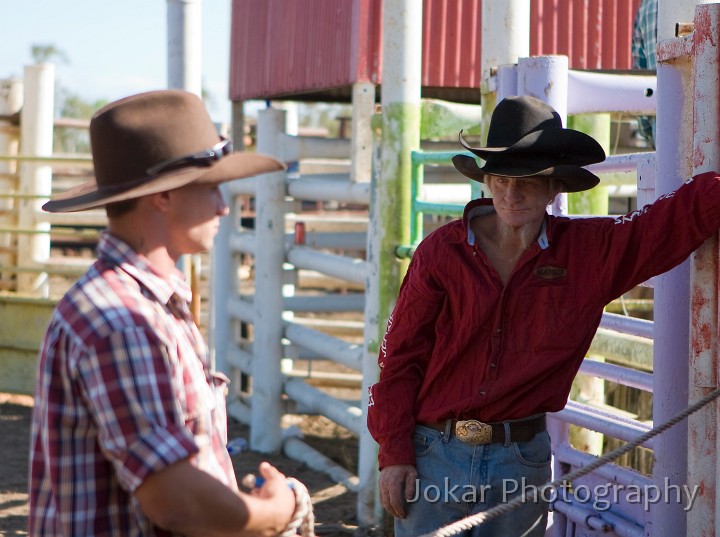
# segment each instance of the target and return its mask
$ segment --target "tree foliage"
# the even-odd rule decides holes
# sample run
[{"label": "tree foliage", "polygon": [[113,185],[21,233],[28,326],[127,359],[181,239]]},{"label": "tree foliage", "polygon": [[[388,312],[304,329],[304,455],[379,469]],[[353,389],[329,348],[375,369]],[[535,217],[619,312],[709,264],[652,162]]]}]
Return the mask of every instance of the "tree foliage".
[{"label": "tree foliage", "polygon": [[[55,92],[55,113],[58,118],[89,119],[95,111],[105,105],[107,101],[102,99],[93,101],[88,100],[64,87],[61,82],[57,80]],[[54,130],[54,152],[61,153],[90,153],[90,146],[88,130],[82,127],[58,125]],[[31,56],[36,63],[58,62],[69,64],[69,59],[64,51],[52,44],[32,44],[31,49]]]},{"label": "tree foliage", "polygon": [[33,44],[31,47],[31,56],[35,63],[46,63],[54,60],[61,63],[69,63],[68,58],[64,51],[63,51],[52,44]]},{"label": "tree foliage", "polygon": [[[63,87],[58,87],[56,95],[58,116],[62,118],[83,119],[90,119],[95,111],[106,105],[108,101],[104,99],[88,100],[78,94],[74,93]],[[54,151],[61,153],[90,153],[90,147],[88,129],[68,126],[59,126],[55,128]]]}]

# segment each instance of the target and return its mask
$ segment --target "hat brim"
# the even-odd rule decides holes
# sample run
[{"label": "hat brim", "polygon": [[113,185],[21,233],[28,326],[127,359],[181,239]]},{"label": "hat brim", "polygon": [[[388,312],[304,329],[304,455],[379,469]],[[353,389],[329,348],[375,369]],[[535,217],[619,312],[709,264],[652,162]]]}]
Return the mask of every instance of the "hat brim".
[{"label": "hat brim", "polygon": [[41,207],[48,212],[73,212],[98,208],[111,203],[125,201],[182,187],[192,183],[203,184],[217,184],[233,180],[284,170],[286,166],[281,161],[262,154],[238,152],[227,156],[210,166],[192,166],[135,181],[121,191],[104,189],[98,186],[95,180],[88,181],[72,188],[54,197]]},{"label": "hat brim", "polygon": [[557,128],[534,131],[523,137],[511,146],[503,147],[484,147],[478,148],[470,146],[464,139],[460,130],[459,139],[462,146],[484,160],[501,156],[510,158],[521,155],[525,158],[551,159],[555,165],[568,165],[583,166],[601,162],[607,157],[601,145],[589,135],[573,129],[561,129]]},{"label": "hat brim", "polygon": [[544,167],[534,162],[535,166],[524,165],[520,158],[510,165],[506,162],[501,164],[490,162],[486,162],[484,166],[480,167],[475,159],[466,155],[456,155],[452,159],[455,168],[464,175],[474,180],[484,183],[484,175],[491,175],[520,178],[525,177],[554,177],[562,182],[562,192],[572,193],[588,190],[598,185],[600,180],[595,174],[579,166],[573,165],[560,165]]}]

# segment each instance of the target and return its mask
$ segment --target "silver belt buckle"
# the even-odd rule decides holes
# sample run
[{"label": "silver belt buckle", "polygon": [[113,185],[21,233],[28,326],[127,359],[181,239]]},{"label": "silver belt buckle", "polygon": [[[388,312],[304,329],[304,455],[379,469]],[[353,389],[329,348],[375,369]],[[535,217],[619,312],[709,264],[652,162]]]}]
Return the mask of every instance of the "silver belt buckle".
[{"label": "silver belt buckle", "polygon": [[481,422],[477,420],[460,420],[456,422],[455,431],[455,435],[461,442],[473,445],[480,445],[489,444],[492,439],[492,426],[486,423]]}]

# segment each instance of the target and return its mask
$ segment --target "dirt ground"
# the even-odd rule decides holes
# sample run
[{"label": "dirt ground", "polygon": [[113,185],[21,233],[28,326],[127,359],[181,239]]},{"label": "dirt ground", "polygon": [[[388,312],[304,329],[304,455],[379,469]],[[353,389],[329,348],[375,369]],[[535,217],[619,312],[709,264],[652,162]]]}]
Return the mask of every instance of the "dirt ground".
[{"label": "dirt ground", "polygon": [[[2,445],[0,460],[0,535],[10,537],[27,535],[27,475],[29,431],[32,408],[32,397],[0,394],[0,438]],[[233,456],[237,477],[256,471],[260,461],[267,460],[287,475],[298,479],[306,485],[312,496],[316,521],[316,534],[324,536],[369,536],[375,533],[371,530],[358,528],[356,517],[356,495],[330,479],[325,474],[312,470],[304,464],[281,455],[267,455],[247,451]],[[337,462],[354,472],[358,441],[347,431],[322,417],[308,417],[302,419],[298,424],[306,442]],[[231,419],[229,426],[229,438],[249,438],[247,427]]]}]

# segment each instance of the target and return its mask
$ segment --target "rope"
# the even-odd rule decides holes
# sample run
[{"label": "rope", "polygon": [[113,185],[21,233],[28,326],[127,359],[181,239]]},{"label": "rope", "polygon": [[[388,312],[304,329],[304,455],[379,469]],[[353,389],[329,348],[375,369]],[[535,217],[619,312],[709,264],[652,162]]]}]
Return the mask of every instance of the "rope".
[{"label": "rope", "polygon": [[[597,459],[588,465],[575,470],[541,486],[542,496],[550,489],[557,489],[578,478],[588,474],[603,465],[621,456],[656,436],[664,432],[714,400],[720,397],[720,389],[719,387],[661,425],[646,432],[630,442]],[[484,512],[476,514],[429,533],[424,534],[419,537],[449,537],[470,529],[475,526],[508,513],[530,501],[534,501],[539,495],[538,489],[531,489],[530,494],[523,494],[506,503],[494,507]]]},{"label": "rope", "polygon": [[314,526],[314,514],[310,496],[306,487],[299,481],[293,478],[287,478],[288,483],[295,495],[296,503],[295,510],[291,519],[281,537],[292,537],[298,535],[298,529],[303,537],[315,537]]},{"label": "rope", "polygon": [[[286,528],[280,535],[280,537],[293,537],[297,535],[299,529],[301,537],[315,537],[314,524],[314,515],[313,508],[309,492],[303,483],[294,478],[287,478],[287,483],[289,487],[293,492],[295,496],[295,510]],[[261,485],[262,479],[252,474],[246,474],[240,481],[240,485],[248,489],[253,489]]]}]

